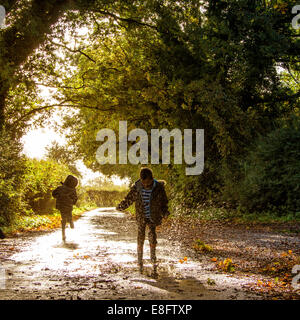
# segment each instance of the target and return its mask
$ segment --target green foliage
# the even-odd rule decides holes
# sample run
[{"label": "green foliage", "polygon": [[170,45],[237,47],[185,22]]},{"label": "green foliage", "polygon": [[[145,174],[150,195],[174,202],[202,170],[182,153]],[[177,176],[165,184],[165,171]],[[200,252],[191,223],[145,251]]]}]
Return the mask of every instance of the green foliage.
[{"label": "green foliage", "polygon": [[275,211],[281,214],[295,213],[300,212],[300,201],[299,197],[300,185],[300,124],[299,119],[291,123],[288,123],[273,131],[265,137],[261,137],[252,148],[248,155],[246,160],[240,165],[243,172],[243,178],[240,183],[237,183],[235,190],[240,208],[251,212],[256,211]]},{"label": "green foliage", "polygon": [[[215,1],[184,0],[172,1],[83,1],[49,1],[5,1],[10,27],[0,31],[0,129],[13,128],[16,137],[20,137],[35,115],[33,123],[38,124],[44,123],[52,108],[78,108],[78,113],[67,113],[64,123],[65,132],[76,153],[76,158],[83,158],[86,165],[107,175],[117,174],[121,177],[129,176],[131,180],[136,179],[139,167],[134,165],[100,165],[96,162],[95,153],[99,145],[96,141],[96,132],[102,128],[109,128],[117,132],[119,120],[128,120],[128,131],[139,126],[150,133],[151,128],[205,129],[205,170],[201,176],[185,177],[184,165],[152,166],[156,177],[171,180],[167,188],[180,205],[196,208],[199,202],[217,201],[222,191],[223,200],[249,207],[250,195],[259,197],[253,207],[262,208],[261,192],[272,187],[276,195],[269,195],[267,201],[276,205],[293,207],[289,200],[278,201],[270,198],[293,199],[290,191],[286,191],[289,182],[282,183],[282,190],[277,176],[272,172],[273,182],[261,190],[256,186],[263,181],[256,176],[266,172],[255,170],[246,162],[240,167],[250,145],[259,135],[265,136],[272,131],[277,120],[293,112],[299,113],[299,33],[291,27],[291,11],[294,1],[229,0]],[[38,168],[39,175],[35,181],[32,173],[26,173],[29,178],[29,186],[24,189],[32,209],[46,195],[54,178],[48,183],[42,176],[48,177]],[[8,217],[18,206],[18,195],[15,181],[1,182],[3,204],[8,203]],[[74,172],[75,167],[64,150],[53,147],[50,156]],[[54,88],[54,105],[42,99],[37,83]],[[80,37],[75,30],[79,27],[87,26],[90,32],[86,38]],[[285,179],[291,178],[294,188],[298,182],[297,174],[288,173]],[[74,36],[74,49],[66,38],[67,31]],[[9,163],[3,167],[3,173],[12,171]],[[234,192],[242,179],[241,192]],[[276,71],[279,65],[286,72],[281,74]]]},{"label": "green foliage", "polygon": [[22,200],[22,187],[24,182],[23,177],[25,166],[24,160],[20,154],[21,146],[18,141],[10,136],[8,132],[0,131],[0,225],[6,225],[10,223],[19,211],[23,209]]},{"label": "green foliage", "polygon": [[[21,231],[28,231],[33,229],[38,230],[47,230],[60,227],[61,223],[61,215],[58,210],[54,209],[53,214],[43,215],[33,215],[27,216],[21,215],[16,218],[10,225],[3,227],[3,231],[6,235],[10,234],[14,234]],[[76,205],[73,209],[72,214],[74,218],[78,218],[84,212],[95,208],[96,206],[86,205],[79,208]]]},{"label": "green foliage", "polygon": [[55,200],[51,196],[52,191],[64,181],[67,175],[71,173],[66,165],[60,164],[52,160],[46,160],[26,159],[26,170],[25,174],[24,179],[26,183],[23,190],[23,202],[27,204],[27,209],[29,213],[32,212],[39,214],[47,213],[51,213],[53,209],[55,204]]},{"label": "green foliage", "polygon": [[[96,139],[97,130],[108,127],[117,133],[119,120],[128,120],[128,131],[136,127],[143,128],[149,135],[151,128],[205,128],[205,170],[201,176],[185,177],[184,166],[151,166],[157,176],[164,179],[172,177],[172,183],[168,187],[177,203],[191,207],[209,200],[218,201],[225,182],[231,175],[234,185],[239,179],[238,163],[245,154],[248,146],[259,135],[265,135],[273,129],[274,121],[297,107],[297,93],[281,82],[275,67],[284,59],[283,69],[295,69],[295,60],[299,44],[285,16],[269,2],[239,0],[239,1],[203,2],[201,11],[199,1],[167,3],[147,2],[144,14],[151,16],[151,26],[138,27],[134,24],[129,27],[125,22],[112,28],[111,23],[103,21],[95,14],[96,22],[93,36],[89,38],[90,45],[83,54],[66,53],[69,61],[78,67],[75,72],[67,72],[62,78],[64,85],[60,89],[62,100],[82,109],[77,114],[65,117],[65,127],[71,130],[70,145],[76,145],[78,153],[83,157],[86,165],[107,175],[117,174],[122,177],[129,176],[134,180],[139,167],[132,165],[100,165],[96,162],[95,153],[99,145]],[[104,29],[110,30],[114,36],[108,36]],[[288,10],[292,3],[287,2]]]},{"label": "green foliage", "polygon": [[53,142],[51,146],[46,148],[47,152],[46,157],[48,159],[53,160],[58,163],[67,166],[69,171],[74,175],[80,178],[81,178],[81,174],[78,170],[75,163],[77,159],[76,157],[75,150],[73,150],[69,147],[68,149],[66,146],[62,146],[57,143],[58,142]]},{"label": "green foliage", "polygon": [[107,190],[99,190],[95,189],[87,188],[86,192],[91,202],[95,203],[98,207],[114,207],[120,202],[123,200],[127,193],[127,191]]}]

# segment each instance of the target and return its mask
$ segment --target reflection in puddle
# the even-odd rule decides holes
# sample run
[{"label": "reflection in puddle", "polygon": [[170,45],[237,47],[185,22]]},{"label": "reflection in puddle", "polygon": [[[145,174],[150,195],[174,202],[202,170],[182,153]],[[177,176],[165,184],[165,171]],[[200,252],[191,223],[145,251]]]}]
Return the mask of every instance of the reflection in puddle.
[{"label": "reflection in puddle", "polygon": [[110,211],[102,209],[96,209],[85,214],[75,225],[75,229],[66,228],[66,234],[67,240],[64,244],[61,240],[61,229],[37,238],[34,243],[21,252],[14,254],[11,259],[24,264],[32,264],[32,270],[38,271],[45,270],[52,270],[66,272],[66,271],[81,274],[99,274],[99,265],[113,263],[132,264],[136,259],[136,248],[135,237],[124,237],[118,233],[104,229],[95,222],[99,222],[110,217],[118,217],[122,218],[125,214],[115,211]]},{"label": "reflection in puddle", "polygon": [[66,243],[62,243],[58,245],[52,246],[55,248],[65,248],[69,249],[74,250],[79,248],[79,244],[74,242],[64,242]]}]

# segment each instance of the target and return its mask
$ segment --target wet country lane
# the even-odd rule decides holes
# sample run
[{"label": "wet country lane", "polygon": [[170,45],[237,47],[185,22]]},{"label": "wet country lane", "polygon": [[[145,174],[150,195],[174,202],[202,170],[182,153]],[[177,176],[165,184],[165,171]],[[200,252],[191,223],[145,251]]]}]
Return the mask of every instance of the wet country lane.
[{"label": "wet country lane", "polygon": [[[0,241],[1,257],[1,267],[5,275],[5,281],[4,288],[0,288],[0,299],[90,299],[138,299],[157,300],[155,299],[181,300],[190,299],[194,300],[207,299],[261,299],[261,297],[242,289],[249,279],[213,273],[205,264],[188,256],[188,263],[180,264],[178,259],[187,256],[187,251],[183,252],[179,244],[168,240],[168,236],[158,232],[157,256],[159,264],[157,280],[151,277],[152,270],[149,255],[149,244],[146,237],[144,252],[144,258],[145,270],[143,274],[139,274],[136,261],[136,247],[137,227],[133,218],[112,208],[100,208],[85,213],[79,220],[75,221],[75,229],[66,228],[67,243],[61,242],[61,229],[49,232],[31,232],[15,238],[8,238]],[[214,280],[216,285],[212,287],[207,282],[208,278]]]}]

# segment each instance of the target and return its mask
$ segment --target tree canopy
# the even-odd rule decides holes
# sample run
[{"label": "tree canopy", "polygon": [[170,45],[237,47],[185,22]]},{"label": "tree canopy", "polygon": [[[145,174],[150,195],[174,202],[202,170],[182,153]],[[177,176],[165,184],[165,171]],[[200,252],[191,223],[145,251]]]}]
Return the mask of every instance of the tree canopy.
[{"label": "tree canopy", "polygon": [[[138,127],[150,132],[151,128],[205,129],[205,170],[201,176],[186,177],[182,166],[173,164],[153,167],[164,177],[172,175],[178,181],[175,185],[196,200],[207,198],[210,194],[222,191],[228,177],[233,180],[241,178],[238,162],[247,155],[248,147],[261,135],[266,135],[279,126],[279,120],[299,114],[299,31],[291,26],[293,1],[243,0],[202,1],[198,0],[160,1],[112,1],[108,0],[88,1],[5,1],[4,5],[8,13],[6,28],[0,31],[0,59],[2,67],[0,73],[0,126],[12,131],[19,138],[32,123],[45,125],[45,121],[54,109],[68,110],[64,118],[64,128],[75,156],[84,159],[86,166],[109,175],[136,176],[136,165],[99,165],[96,160],[95,153],[99,144],[96,140],[96,133],[103,128],[110,128],[117,132],[120,119],[128,121],[128,130]],[[41,97],[40,90],[41,86],[53,90],[52,100],[48,101]],[[84,35],[80,35],[82,29],[86,31]]]}]

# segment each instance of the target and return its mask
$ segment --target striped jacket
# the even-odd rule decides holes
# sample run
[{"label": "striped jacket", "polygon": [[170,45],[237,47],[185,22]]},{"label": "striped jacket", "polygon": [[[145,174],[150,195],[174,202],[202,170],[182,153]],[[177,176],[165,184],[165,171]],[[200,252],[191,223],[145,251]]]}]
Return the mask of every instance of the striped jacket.
[{"label": "striped jacket", "polygon": [[[151,194],[150,201],[150,215],[151,219],[155,225],[160,225],[163,217],[169,216],[168,205],[168,199],[165,190],[164,186],[165,182],[161,181],[155,180],[156,182]],[[138,224],[142,224],[145,223],[145,219],[144,204],[142,198],[142,191],[143,187],[141,182],[139,178],[130,189],[124,200],[120,202],[116,209],[122,211],[126,209],[135,202],[136,219]]]}]

